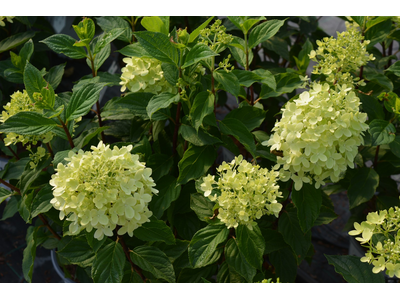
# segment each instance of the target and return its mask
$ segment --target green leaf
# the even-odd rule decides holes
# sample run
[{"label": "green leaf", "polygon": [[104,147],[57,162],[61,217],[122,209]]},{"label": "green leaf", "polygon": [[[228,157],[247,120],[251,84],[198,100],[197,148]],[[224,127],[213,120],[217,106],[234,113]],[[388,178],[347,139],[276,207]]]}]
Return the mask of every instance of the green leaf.
[{"label": "green leaf", "polygon": [[93,127],[88,130],[83,132],[77,139],[73,140],[74,144],[77,149],[81,149],[85,146],[95,137],[105,130],[109,128],[110,127]]},{"label": "green leaf", "polygon": [[322,203],[322,197],[320,189],[315,189],[314,185],[309,184],[305,183],[299,191],[295,190],[292,193],[292,200],[295,205],[297,209],[297,214],[299,222],[301,228],[304,233],[309,231],[313,227],[314,223],[319,216]]},{"label": "green leaf", "polygon": [[[246,45],[244,40],[238,37],[233,37],[233,40],[229,46],[229,48],[235,60],[241,65],[245,68],[246,66],[246,55],[245,51]],[[252,51],[249,51],[248,56],[248,64],[250,65],[252,61],[254,56]]]},{"label": "green leaf", "polygon": [[34,49],[34,45],[32,39],[30,39],[30,40],[26,42],[19,52],[19,57],[20,55],[22,63],[21,66],[21,70],[23,70],[25,68],[27,60],[28,61],[29,61],[33,53]]},{"label": "green leaf", "polygon": [[359,94],[358,97],[360,98],[362,105],[362,110],[367,113],[368,117],[369,120],[380,119],[384,120],[385,116],[385,113],[384,113],[382,105],[379,103],[375,97],[370,96],[362,94]]},{"label": "green leaf", "polygon": [[371,146],[376,146],[385,144],[389,144],[394,141],[395,137],[396,130],[393,124],[388,121],[384,120],[376,119],[369,124],[369,131],[371,135]]},{"label": "green leaf", "polygon": [[[225,117],[224,121],[228,119],[238,120],[244,124],[248,130],[249,131],[251,131],[258,127],[262,124],[264,120],[266,115],[266,111],[260,109],[253,106],[246,105],[242,105],[237,109],[235,109],[228,113]],[[241,103],[245,103],[247,102],[243,102]]]},{"label": "green leaf", "polygon": [[185,268],[179,273],[178,282],[179,283],[200,283],[204,282],[202,278],[210,278],[216,271],[216,267],[213,265],[202,268],[194,269]]},{"label": "green leaf", "polygon": [[164,34],[168,35],[169,31],[169,28],[165,26],[165,25],[161,18],[157,16],[153,16],[151,17],[143,17],[141,21],[141,25],[148,31],[156,32],[160,32]]},{"label": "green leaf", "polygon": [[89,45],[89,42],[93,39],[95,32],[95,24],[93,20],[89,18],[84,18],[83,20],[78,23],[78,25],[72,25],[73,28],[78,36],[81,40],[82,41],[87,41],[87,45]]},{"label": "green leaf", "polygon": [[92,278],[95,283],[118,283],[122,281],[124,264],[126,259],[124,253],[123,249],[120,243],[112,242],[97,252],[92,268],[91,273]]},{"label": "green leaf", "polygon": [[5,133],[12,132],[24,135],[40,135],[48,132],[58,125],[54,120],[43,117],[41,114],[34,112],[19,112],[6,120],[0,127],[0,131]]},{"label": "green leaf", "polygon": [[128,43],[132,42],[132,30],[130,24],[121,17],[115,16],[105,16],[101,17],[96,17],[97,25],[99,25],[103,31],[107,32],[117,28],[123,28],[124,30],[123,34],[119,35],[117,39]]},{"label": "green leaf", "polygon": [[368,67],[364,68],[364,72],[363,74],[365,79],[366,79],[371,82],[375,83],[382,87],[389,92],[393,90],[393,84],[391,80],[389,78],[382,74],[371,68],[366,68]]},{"label": "green leaf", "polygon": [[272,97],[276,97],[285,93],[289,93],[296,89],[297,88],[301,87],[302,83],[297,73],[280,73],[276,75],[275,76],[276,84],[276,88],[274,91],[269,85],[263,84],[261,90],[259,97],[262,99],[266,99]]},{"label": "green leaf", "polygon": [[222,85],[224,90],[230,93],[236,97],[237,99],[240,93],[240,85],[239,81],[236,76],[232,73],[227,73],[226,71],[220,70],[216,70],[218,71],[213,72],[214,79]]},{"label": "green leaf", "polygon": [[262,20],[266,20],[266,18],[262,16],[263,17],[256,18],[258,19],[252,18],[253,19],[248,19],[241,24],[241,28],[244,34],[247,34],[250,29],[256,24]]},{"label": "green leaf", "polygon": [[173,157],[164,154],[156,153],[150,156],[147,161],[146,165],[147,167],[152,169],[152,177],[157,183],[159,179],[168,174],[173,164]]},{"label": "green leaf", "polygon": [[73,91],[73,93],[66,109],[66,115],[65,117],[67,121],[70,121],[80,117],[86,115],[93,105],[98,101],[100,92],[106,84],[100,83],[90,83],[83,85],[80,89]]},{"label": "green leaf", "polygon": [[351,17],[362,29],[364,26],[365,17],[363,16],[351,16]]},{"label": "green leaf", "polygon": [[32,282],[32,275],[34,266],[34,262],[36,255],[36,241],[37,227],[30,226],[27,231],[26,237],[26,241],[27,245],[23,252],[22,268],[24,277],[27,282]]},{"label": "green leaf", "polygon": [[26,65],[24,72],[24,82],[25,88],[30,98],[34,103],[36,101],[35,100],[33,96],[34,92],[41,93],[43,88],[47,87],[47,82],[44,80],[42,75],[40,71],[31,64],[28,62]]},{"label": "green leaf", "polygon": [[[288,43],[285,39],[275,36],[274,36],[269,39],[263,42],[262,46],[274,52],[283,58],[288,61],[292,59],[289,53],[289,47]],[[260,69],[258,70],[262,70],[264,69]],[[291,56],[294,58],[296,57]]]},{"label": "green leaf", "polygon": [[230,239],[227,243],[225,247],[225,259],[230,268],[232,268],[247,280],[247,282],[252,283],[253,279],[256,274],[256,268],[252,267],[247,261],[244,255],[240,251],[238,247],[236,239]]},{"label": "green leaf", "polygon": [[389,144],[390,149],[394,155],[395,155],[400,158],[400,135],[397,135],[393,141]]},{"label": "green leaf", "polygon": [[130,57],[136,57],[149,56],[151,57],[146,51],[140,43],[136,43],[125,46],[124,48],[116,51],[119,52],[125,56]]},{"label": "green leaf", "polygon": [[370,42],[367,47],[367,50],[373,48],[375,44],[380,43],[385,40],[390,33],[392,28],[392,22],[391,20],[387,20],[369,28],[365,33],[365,38],[366,40],[370,40]]},{"label": "green leaf", "polygon": [[147,106],[146,110],[149,117],[151,119],[153,114],[161,109],[166,108],[167,108],[173,103],[178,103],[180,99],[180,94],[162,93],[162,94],[156,95],[151,98]]},{"label": "green leaf", "polygon": [[86,236],[79,236],[75,237],[67,236],[61,239],[58,245],[58,249],[57,253],[69,262],[69,263],[77,265],[84,268],[92,264],[92,263],[95,258],[95,254],[89,244],[87,243]]},{"label": "green leaf", "polygon": [[171,228],[166,225],[164,221],[161,220],[151,219],[151,221],[145,223],[134,231],[134,235],[141,240],[150,242],[159,241],[165,242],[168,245],[175,244],[175,238],[171,229]]},{"label": "green leaf", "polygon": [[20,196],[12,196],[8,202],[7,203],[5,208],[4,209],[2,217],[0,220],[1,221],[3,221],[14,216],[18,211],[18,198],[20,198]]},{"label": "green leaf", "polygon": [[134,34],[137,39],[146,51],[153,57],[163,62],[171,63],[177,65],[178,63],[178,52],[176,48],[172,44],[169,39],[167,35],[157,32],[139,31],[141,32],[135,32]]},{"label": "green leaf", "polygon": [[95,231],[95,230],[90,231],[92,232],[87,232],[86,230],[86,238],[87,242],[93,251],[94,252],[96,253],[108,239],[105,235],[102,240],[99,240],[94,237]]},{"label": "green leaf", "polygon": [[183,69],[196,63],[203,59],[219,55],[210,49],[207,45],[199,43],[198,43],[191,49],[185,57],[185,61],[182,67]]},{"label": "green leaf", "polygon": [[163,73],[164,77],[171,86],[176,86],[177,82],[178,84],[179,75],[179,71],[176,65],[168,63],[162,63],[161,66]]},{"label": "green leaf", "polygon": [[12,49],[26,42],[33,37],[37,33],[33,31],[26,31],[22,33],[18,33],[2,40],[1,42],[0,40],[0,53],[11,50]]},{"label": "green leaf", "polygon": [[313,47],[308,38],[302,47],[302,49],[299,54],[297,58],[295,57],[294,57],[296,64],[296,65],[301,73],[304,74],[306,73],[310,60],[309,56],[308,55],[313,49]]},{"label": "green leaf", "polygon": [[227,17],[238,29],[242,30],[242,25],[248,17],[240,16],[227,16]]},{"label": "green leaf", "polygon": [[178,184],[185,184],[192,179],[196,179],[204,175],[214,162],[216,158],[216,152],[212,146],[207,146],[199,147],[190,145],[186,151],[185,151],[184,155],[178,164],[179,171]]},{"label": "green leaf", "polygon": [[328,263],[334,266],[337,273],[341,274],[346,281],[350,283],[384,283],[385,281],[383,273],[374,274],[372,271],[373,266],[367,263],[361,262],[359,257],[347,255],[325,255],[328,261]]},{"label": "green leaf", "polygon": [[103,33],[103,34],[96,38],[96,41],[93,53],[95,55],[102,51],[101,50],[107,46],[109,46],[111,42],[118,38],[120,35],[124,33],[125,29],[121,28],[115,28],[108,31]]},{"label": "green leaf", "polygon": [[75,39],[67,35],[63,34],[55,34],[41,41],[41,42],[45,44],[52,50],[57,53],[61,54],[61,53],[73,59],[79,59],[84,58],[86,57],[86,53],[84,49],[80,47],[74,47],[73,45],[76,41]]},{"label": "green leaf", "polygon": [[280,280],[282,282],[294,283],[296,278],[297,272],[297,262],[293,252],[289,246],[284,248],[273,252],[268,256],[271,262],[275,269],[276,275]]},{"label": "green leaf", "polygon": [[57,65],[53,67],[49,70],[48,74],[45,75],[45,80],[52,86],[53,90],[57,90],[56,89],[60,83],[64,74],[64,70],[66,65],[66,63],[62,63],[64,64]]},{"label": "green leaf", "polygon": [[140,246],[135,248],[130,252],[130,256],[134,264],[138,265],[142,270],[149,272],[157,278],[165,279],[168,282],[175,282],[175,273],[172,265],[167,256],[159,249],[155,247],[149,246]]},{"label": "green leaf", "polygon": [[276,34],[282,25],[284,24],[285,20],[270,20],[256,26],[250,33],[248,43],[249,43],[249,47],[250,49],[267,40]]},{"label": "green leaf", "polygon": [[289,244],[298,257],[297,260],[299,262],[305,258],[309,249],[311,245],[311,231],[304,233],[301,229],[297,215],[296,209],[289,209],[291,210],[284,211],[279,218],[278,225],[278,230],[282,235],[286,243]]},{"label": "green leaf", "polygon": [[39,177],[43,169],[49,166],[51,160],[52,159],[47,156],[41,159],[41,161],[37,164],[36,168],[32,169],[31,168],[29,164],[26,167],[21,176],[20,185],[21,194],[24,195],[28,190],[31,186],[34,181]]},{"label": "green leaf", "polygon": [[256,155],[256,148],[253,136],[245,125],[240,121],[236,119],[230,118],[226,118],[220,122],[220,129],[224,134],[234,136],[250,153],[255,159]]},{"label": "green leaf", "polygon": [[351,209],[361,204],[370,200],[374,195],[379,184],[379,176],[373,168],[362,167],[355,170],[354,176],[351,178],[350,185],[348,189],[348,196],[350,204],[350,209]]},{"label": "green leaf", "polygon": [[241,253],[245,258],[250,265],[257,269],[261,270],[262,266],[263,258],[265,247],[265,241],[259,228],[257,224],[254,224],[251,228],[246,225],[239,225],[236,229],[236,237],[237,245]]},{"label": "green leaf", "polygon": [[273,252],[278,251],[288,246],[288,245],[284,240],[282,235],[278,231],[268,228],[261,228],[262,234],[265,240],[265,249],[264,254],[269,254]]},{"label": "green leaf", "polygon": [[[106,103],[111,105],[109,109],[112,111],[117,107],[129,109],[135,116],[139,117],[144,120],[148,120],[149,118],[147,114],[146,108],[150,100],[155,94],[149,93],[130,93],[123,97],[117,99],[116,101],[112,102],[112,100]],[[154,117],[159,114],[157,112],[152,116]],[[106,107],[103,108],[103,112],[106,111]]]},{"label": "green leaf", "polygon": [[400,61],[397,61],[384,71],[385,72],[393,72],[396,76],[400,77]]},{"label": "green leaf", "polygon": [[189,258],[191,265],[195,268],[200,268],[208,265],[213,263],[218,260],[221,253],[216,252],[218,245],[224,242],[228,238],[229,231],[224,224],[220,225],[210,225],[198,231],[193,237],[189,245],[188,252]]},{"label": "green leaf", "polygon": [[211,21],[214,17],[210,17],[203,23],[198,27],[190,33],[189,38],[189,43],[193,42],[197,37],[200,33],[200,31],[204,29]]},{"label": "green leaf", "polygon": [[211,135],[205,131],[201,128],[198,129],[198,133],[193,127],[183,124],[182,123],[179,129],[179,134],[181,134],[184,139],[189,142],[196,146],[201,146],[217,144],[222,142],[221,140]]},{"label": "green leaf", "polygon": [[177,179],[170,175],[166,175],[156,182],[156,187],[159,191],[158,195],[153,196],[153,198],[149,205],[150,209],[157,218],[161,218],[165,210],[169,208],[172,202],[176,200],[179,196],[181,191],[181,186],[177,184]]},{"label": "green leaf", "polygon": [[195,98],[192,106],[190,110],[190,114],[189,115],[192,121],[193,126],[197,132],[199,128],[202,124],[205,117],[210,114],[213,113],[214,109],[214,95],[208,92],[209,91],[204,91],[199,93],[198,93]]},{"label": "green leaf", "polygon": [[31,213],[31,218],[33,218],[37,216],[42,213],[46,213],[48,211],[53,207],[50,201],[54,198],[51,185],[47,184],[46,186],[39,191],[37,195],[33,198],[32,202]]},{"label": "green leaf", "polygon": [[253,71],[249,71],[236,69],[231,72],[239,79],[240,85],[247,87],[249,87],[255,82],[260,82],[266,84],[271,85],[274,90],[276,87],[275,79],[271,72],[267,70],[264,70],[260,69]]},{"label": "green leaf", "polygon": [[4,188],[0,187],[0,204],[5,200],[10,197],[10,196],[14,194],[14,192]]},{"label": "green leaf", "polygon": [[213,215],[213,208],[215,204],[215,203],[212,202],[207,198],[202,195],[197,193],[198,194],[191,194],[190,197],[190,207],[196,214],[201,221],[210,222],[210,219]]}]

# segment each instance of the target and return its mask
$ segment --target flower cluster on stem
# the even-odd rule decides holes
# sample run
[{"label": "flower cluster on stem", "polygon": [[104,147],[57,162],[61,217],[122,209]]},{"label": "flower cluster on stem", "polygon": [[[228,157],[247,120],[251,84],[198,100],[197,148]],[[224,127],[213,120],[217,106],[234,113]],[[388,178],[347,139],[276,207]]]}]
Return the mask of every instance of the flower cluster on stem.
[{"label": "flower cluster on stem", "polygon": [[270,171],[257,165],[253,165],[245,160],[240,155],[229,163],[224,162],[217,168],[218,178],[213,175],[209,175],[203,178],[203,182],[200,187],[206,197],[212,201],[217,203],[218,211],[218,218],[229,228],[235,228],[240,224],[251,226],[255,219],[259,219],[265,214],[278,216],[282,206],[277,199],[282,197],[277,181],[279,173],[275,171]]},{"label": "flower cluster on stem", "polygon": [[112,236],[115,228],[119,225],[118,235],[122,235],[126,233],[133,237],[133,231],[144,223],[149,221],[153,213],[147,208],[153,194],[159,192],[154,188],[155,184],[151,176],[152,170],[139,161],[139,156],[131,154],[132,145],[119,148],[115,145],[113,149],[100,142],[97,147],[92,146],[90,151],[79,150],[77,154],[71,151],[65,160],[70,162],[66,165],[59,163],[50,183],[53,187],[53,198],[51,202],[54,208],[60,210],[60,219],[66,218],[72,223],[68,226],[70,234],[74,235],[85,229],[89,232],[95,228],[95,238],[100,240],[105,236]]}]

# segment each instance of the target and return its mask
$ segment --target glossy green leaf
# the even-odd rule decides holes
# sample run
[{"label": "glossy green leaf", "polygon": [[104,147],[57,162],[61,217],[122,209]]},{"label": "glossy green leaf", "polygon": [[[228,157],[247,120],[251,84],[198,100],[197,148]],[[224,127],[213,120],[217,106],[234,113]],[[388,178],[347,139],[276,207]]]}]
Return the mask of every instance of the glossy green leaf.
[{"label": "glossy green leaf", "polygon": [[200,268],[206,266],[215,262],[219,257],[219,255],[215,255],[218,245],[224,242],[228,238],[229,231],[224,224],[220,225],[210,225],[198,231],[193,237],[189,245],[188,252],[191,265],[195,268]]},{"label": "glossy green leaf", "polygon": [[171,63],[177,65],[178,61],[178,52],[176,48],[172,44],[169,39],[167,35],[157,32],[142,31],[133,33],[135,36],[146,51],[153,57],[163,62]]},{"label": "glossy green leaf", "polygon": [[211,135],[201,128],[198,129],[198,133],[193,127],[183,124],[182,124],[179,129],[179,134],[181,134],[184,139],[189,142],[196,146],[200,146],[211,145],[215,144],[222,143],[222,141],[216,137]]},{"label": "glossy green leaf", "polygon": [[244,124],[248,130],[249,131],[251,131],[258,127],[262,124],[264,120],[266,115],[266,111],[263,110],[249,105],[241,105],[239,108],[235,109],[230,112],[225,116],[224,121],[228,119],[237,120],[238,120]]},{"label": "glossy green leaf", "polygon": [[210,201],[210,200],[202,195],[203,194],[191,194],[190,197],[190,207],[196,214],[201,221],[210,222],[210,218],[214,215],[213,208],[215,204],[215,203]]},{"label": "glossy green leaf", "polygon": [[33,37],[37,33],[33,31],[26,31],[24,32],[15,34],[6,38],[1,41],[0,42],[0,53],[11,50],[12,49],[26,42]]},{"label": "glossy green leaf", "polygon": [[71,264],[75,264],[82,267],[86,267],[92,264],[92,263],[95,258],[95,254],[89,244],[88,244],[85,236],[76,236],[72,237],[70,236],[66,236],[61,239],[58,245],[58,249],[57,253],[65,259]]},{"label": "glossy green leaf", "polygon": [[284,24],[285,20],[270,20],[256,26],[250,33],[248,42],[249,44],[249,48],[253,48],[259,44],[275,35],[279,30],[282,25]]},{"label": "glossy green leaf", "polygon": [[226,118],[220,122],[220,129],[224,134],[234,136],[246,149],[255,159],[256,155],[256,148],[253,136],[245,125],[240,121],[236,119],[230,118]]},{"label": "glossy green leaf", "polygon": [[162,63],[161,65],[161,69],[162,67],[164,77],[171,86],[176,86],[177,82],[178,84],[179,75],[179,71],[176,65],[168,63]]},{"label": "glossy green leaf", "polygon": [[66,65],[66,63],[62,63],[64,64],[57,65],[53,67],[49,70],[48,74],[45,75],[45,80],[52,86],[53,90],[57,90],[56,89],[60,83],[64,74],[64,70]]},{"label": "glossy green leaf", "polygon": [[289,244],[298,257],[297,260],[299,262],[305,258],[309,249],[311,245],[311,231],[304,233],[301,229],[297,215],[296,209],[292,209],[285,211],[280,215],[278,223],[278,230],[282,235],[286,243]]},{"label": "glossy green leaf", "polygon": [[14,216],[18,211],[18,199],[21,197],[19,196],[12,196],[8,202],[7,201],[6,207],[5,207],[1,218],[0,221],[3,221]]},{"label": "glossy green leaf", "polygon": [[22,269],[24,277],[27,282],[32,282],[32,275],[34,266],[34,262],[36,255],[36,241],[37,227],[30,226],[27,231],[26,237],[26,241],[27,245],[23,252]]},{"label": "glossy green leaf", "polygon": [[32,101],[36,101],[35,100],[33,96],[34,92],[41,93],[43,88],[47,87],[47,82],[44,80],[42,75],[40,71],[31,64],[27,62],[24,72],[24,82],[25,88],[29,96]]},{"label": "glossy green leaf", "polygon": [[24,135],[38,135],[46,133],[50,131],[58,125],[54,120],[43,117],[41,114],[34,112],[19,112],[6,120],[0,127],[0,131],[5,133],[12,132]]},{"label": "glossy green leaf", "polygon": [[130,57],[135,57],[150,56],[143,47],[140,43],[133,43],[135,44],[130,44],[119,50],[116,51],[119,52],[125,56]]},{"label": "glossy green leaf", "polygon": [[269,258],[271,262],[275,269],[276,275],[280,280],[280,282],[287,283],[294,283],[296,278],[297,272],[297,262],[293,252],[290,247],[286,247],[279,250],[280,251],[275,251],[269,254]]},{"label": "glossy green leaf", "polygon": [[175,244],[175,238],[171,229],[171,228],[166,225],[164,221],[154,219],[150,219],[150,222],[145,223],[134,231],[134,235],[141,240],[150,242],[159,241],[165,242],[167,245]]},{"label": "glossy green leaf", "polygon": [[222,85],[223,89],[228,92],[235,96],[236,98],[239,96],[240,90],[240,85],[239,81],[235,75],[232,72],[228,73],[226,71],[222,70],[218,70],[213,73],[213,75],[215,80]]},{"label": "glossy green leaf", "polygon": [[107,32],[117,28],[123,28],[124,32],[120,35],[117,38],[117,39],[128,43],[132,42],[132,30],[130,24],[125,20],[121,17],[117,16],[105,16],[101,17],[96,17],[97,25],[99,25],[103,31]]},{"label": "glossy green leaf", "polygon": [[155,113],[161,109],[166,108],[167,108],[173,103],[178,103],[180,99],[180,94],[163,93],[162,94],[156,95],[151,98],[147,106],[146,110],[149,118],[151,119],[154,113]]},{"label": "glossy green leaf", "polygon": [[189,67],[190,66],[198,62],[203,59],[215,56],[219,55],[218,54],[211,50],[208,46],[204,44],[198,43],[189,51],[185,57],[185,61],[182,67],[183,68]]},{"label": "glossy green leaf", "polygon": [[389,144],[394,141],[395,137],[396,130],[393,124],[388,121],[384,120],[376,119],[369,124],[369,131],[371,135],[371,146],[376,146],[385,144]]},{"label": "glossy green leaf", "polygon": [[209,93],[208,91],[205,91],[198,93],[195,98],[189,114],[192,121],[193,127],[198,131],[199,128],[202,124],[205,117],[210,114],[213,113],[214,109],[214,95]]},{"label": "glossy green leaf", "polygon": [[208,145],[208,146],[199,147],[190,145],[186,151],[185,151],[184,155],[178,164],[179,172],[178,183],[185,184],[192,179],[196,179],[204,175],[214,162],[216,158],[216,152],[213,146]]},{"label": "glossy green leaf", "polygon": [[161,18],[157,16],[150,16],[152,17],[147,16],[145,17],[143,17],[141,21],[141,25],[148,31],[156,32],[160,32],[164,34],[168,35],[169,31],[169,28],[166,26],[165,25]]},{"label": "glossy green leaf", "polygon": [[89,83],[84,85],[79,89],[74,91],[66,109],[66,117],[65,115],[66,120],[70,121],[80,117],[86,115],[91,108],[96,102],[99,98],[100,92],[106,84],[100,83]]},{"label": "glossy green leaf", "polygon": [[308,232],[313,226],[320,213],[320,209],[322,204],[322,197],[320,189],[315,189],[314,185],[304,183],[301,189],[298,191],[294,189],[292,193],[292,200],[295,205],[297,209],[297,213],[300,226],[303,232]]},{"label": "glossy green leaf", "polygon": [[350,209],[351,209],[361,204],[370,200],[374,195],[379,184],[379,176],[374,169],[365,167],[356,169],[353,177],[351,178],[350,185],[347,192],[350,204]]},{"label": "glossy green leaf", "polygon": [[76,41],[75,39],[67,35],[63,34],[55,34],[41,41],[41,42],[45,44],[52,50],[57,53],[61,54],[61,53],[73,59],[79,59],[84,58],[86,57],[86,53],[84,49],[80,47],[74,47],[73,45]]},{"label": "glossy green leaf", "polygon": [[240,251],[238,247],[236,239],[230,239],[227,243],[225,247],[225,259],[230,268],[232,268],[247,280],[247,282],[252,283],[253,279],[256,274],[256,269],[248,263],[244,255]]},{"label": "glossy green leaf", "polygon": [[54,198],[52,190],[53,187],[48,184],[44,187],[43,187],[33,199],[32,201],[31,214],[32,219],[42,213],[46,213],[47,212],[53,207],[50,201]]},{"label": "glossy green leaf", "polygon": [[200,31],[204,29],[211,21],[214,17],[210,17],[203,23],[198,27],[190,33],[189,38],[189,43],[193,42],[197,37],[200,33]]},{"label": "glossy green leaf", "polygon": [[395,155],[400,158],[400,135],[397,135],[393,141],[389,144],[390,149],[394,155]]},{"label": "glossy green leaf", "polygon": [[341,274],[346,281],[350,283],[384,283],[385,281],[384,277],[382,273],[374,274],[372,271],[373,266],[367,263],[361,262],[359,257],[347,255],[325,255],[328,261],[328,263],[334,266],[337,273]]},{"label": "glossy green leaf", "polygon": [[261,270],[263,259],[264,252],[265,248],[265,241],[263,236],[258,225],[252,225],[252,229],[246,225],[239,225],[236,229],[236,239],[238,248],[249,264],[253,267],[257,269]]},{"label": "glossy green leaf", "polygon": [[110,43],[116,39],[122,34],[125,32],[125,28],[115,28],[108,31],[107,31],[102,34],[96,38],[96,41],[93,53],[96,57],[101,53],[102,49],[110,45]]},{"label": "glossy green leaf", "polygon": [[149,246],[140,246],[135,248],[130,252],[130,256],[134,264],[138,265],[141,269],[151,273],[154,277],[166,280],[168,282],[175,282],[175,273],[172,265],[167,256],[159,249],[155,247]]},{"label": "glossy green leaf", "polygon": [[158,195],[154,195],[152,200],[149,205],[150,209],[157,218],[161,218],[165,210],[169,208],[172,202],[178,198],[181,191],[181,186],[177,184],[176,178],[170,175],[166,175],[157,181],[156,187],[159,192]]},{"label": "glossy green leaf", "polygon": [[112,242],[103,248],[99,250],[96,254],[91,271],[91,275],[95,283],[118,283],[122,281],[124,264],[126,259],[124,253],[123,249],[120,243]]}]

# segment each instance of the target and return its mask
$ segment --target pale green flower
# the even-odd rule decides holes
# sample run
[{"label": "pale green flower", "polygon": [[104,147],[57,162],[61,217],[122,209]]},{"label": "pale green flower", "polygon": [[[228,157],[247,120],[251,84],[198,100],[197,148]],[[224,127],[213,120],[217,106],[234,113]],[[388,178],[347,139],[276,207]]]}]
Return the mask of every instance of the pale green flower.
[{"label": "pale green flower", "polygon": [[204,192],[204,196],[217,203],[218,207],[218,218],[229,228],[235,228],[240,224],[244,224],[251,227],[255,219],[260,219],[264,214],[279,216],[282,206],[276,199],[282,197],[277,181],[279,173],[275,171],[270,171],[257,165],[253,165],[245,160],[240,155],[229,163],[224,162],[217,168],[218,176],[217,181],[213,175],[204,176],[200,189]]},{"label": "pale green flower", "polygon": [[139,57],[127,57],[122,60],[127,65],[121,69],[122,72],[120,85],[122,85],[121,92],[123,92],[127,89],[132,92],[147,92],[157,94],[165,92],[173,93],[177,93],[177,89],[169,84],[165,78],[161,66],[161,62],[158,60],[153,58]]},{"label": "pale green flower", "polygon": [[[43,109],[40,109],[36,107],[34,102],[30,98],[24,89],[23,92],[17,91],[11,95],[11,100],[5,105],[0,118],[0,122],[3,123],[9,118],[14,115],[20,112],[32,112],[43,113]],[[4,139],[5,145],[8,146],[20,142],[24,145],[31,142],[34,146],[40,140],[46,143],[50,142],[55,135],[51,132],[47,132],[46,134],[38,135],[23,135],[15,133],[8,133]]]},{"label": "pale green flower", "polygon": [[67,220],[72,222],[69,228],[70,234],[74,235],[85,229],[89,232],[95,228],[95,238],[100,240],[105,236],[112,236],[114,228],[121,226],[117,233],[121,235],[127,233],[133,237],[133,231],[149,220],[153,213],[147,208],[153,194],[159,192],[154,188],[155,184],[151,176],[152,171],[139,161],[139,156],[131,154],[132,145],[112,149],[100,142],[97,147],[92,146],[90,151],[79,150],[77,154],[71,151],[65,160],[69,162],[65,167],[61,162],[57,166],[56,172],[49,183],[53,186],[53,198],[51,202],[56,209],[60,211],[60,220],[67,216]]}]

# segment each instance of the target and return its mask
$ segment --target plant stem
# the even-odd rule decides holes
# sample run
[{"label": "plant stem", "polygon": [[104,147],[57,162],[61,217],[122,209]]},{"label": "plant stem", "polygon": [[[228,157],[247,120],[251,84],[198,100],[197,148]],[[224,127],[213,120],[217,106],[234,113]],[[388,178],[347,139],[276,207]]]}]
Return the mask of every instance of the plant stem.
[{"label": "plant stem", "polygon": [[[20,159],[16,152],[9,146],[7,146],[7,147],[17,160],[18,160]],[[4,143],[4,140],[2,136],[0,136],[1,141]]]},{"label": "plant stem", "polygon": [[374,170],[377,166],[378,162],[378,158],[380,146],[379,144],[376,148],[376,151],[373,164],[373,165]]},{"label": "plant stem", "polygon": [[0,183],[4,185],[13,190],[21,195],[21,193],[20,189],[11,184],[0,178]]},{"label": "plant stem", "polygon": [[72,138],[68,129],[66,126],[66,125],[58,115],[57,117],[61,124],[67,136],[69,143],[71,147],[72,150],[75,147],[74,144],[72,140]]},{"label": "plant stem", "polygon": [[[128,260],[131,265],[131,269],[133,272],[133,270],[141,277],[143,281],[146,281],[146,279],[142,273],[140,268],[133,263],[130,257],[129,253],[130,251],[125,242],[122,236],[117,234],[118,239],[121,243],[121,245],[126,256]],[[118,228],[117,229],[118,231]]]},{"label": "plant stem", "polygon": [[46,143],[47,148],[52,158],[54,159],[54,153],[51,147],[50,143]]},{"label": "plant stem", "polygon": [[180,125],[180,116],[181,106],[181,102],[179,102],[177,106],[177,109],[175,123],[174,133],[173,140],[173,155],[175,155],[177,151],[177,144],[178,136],[178,132]]},{"label": "plant stem", "polygon": [[41,214],[38,215],[38,216],[44,224],[53,235],[56,239],[61,240],[61,238],[54,230],[49,224],[46,218]]}]

